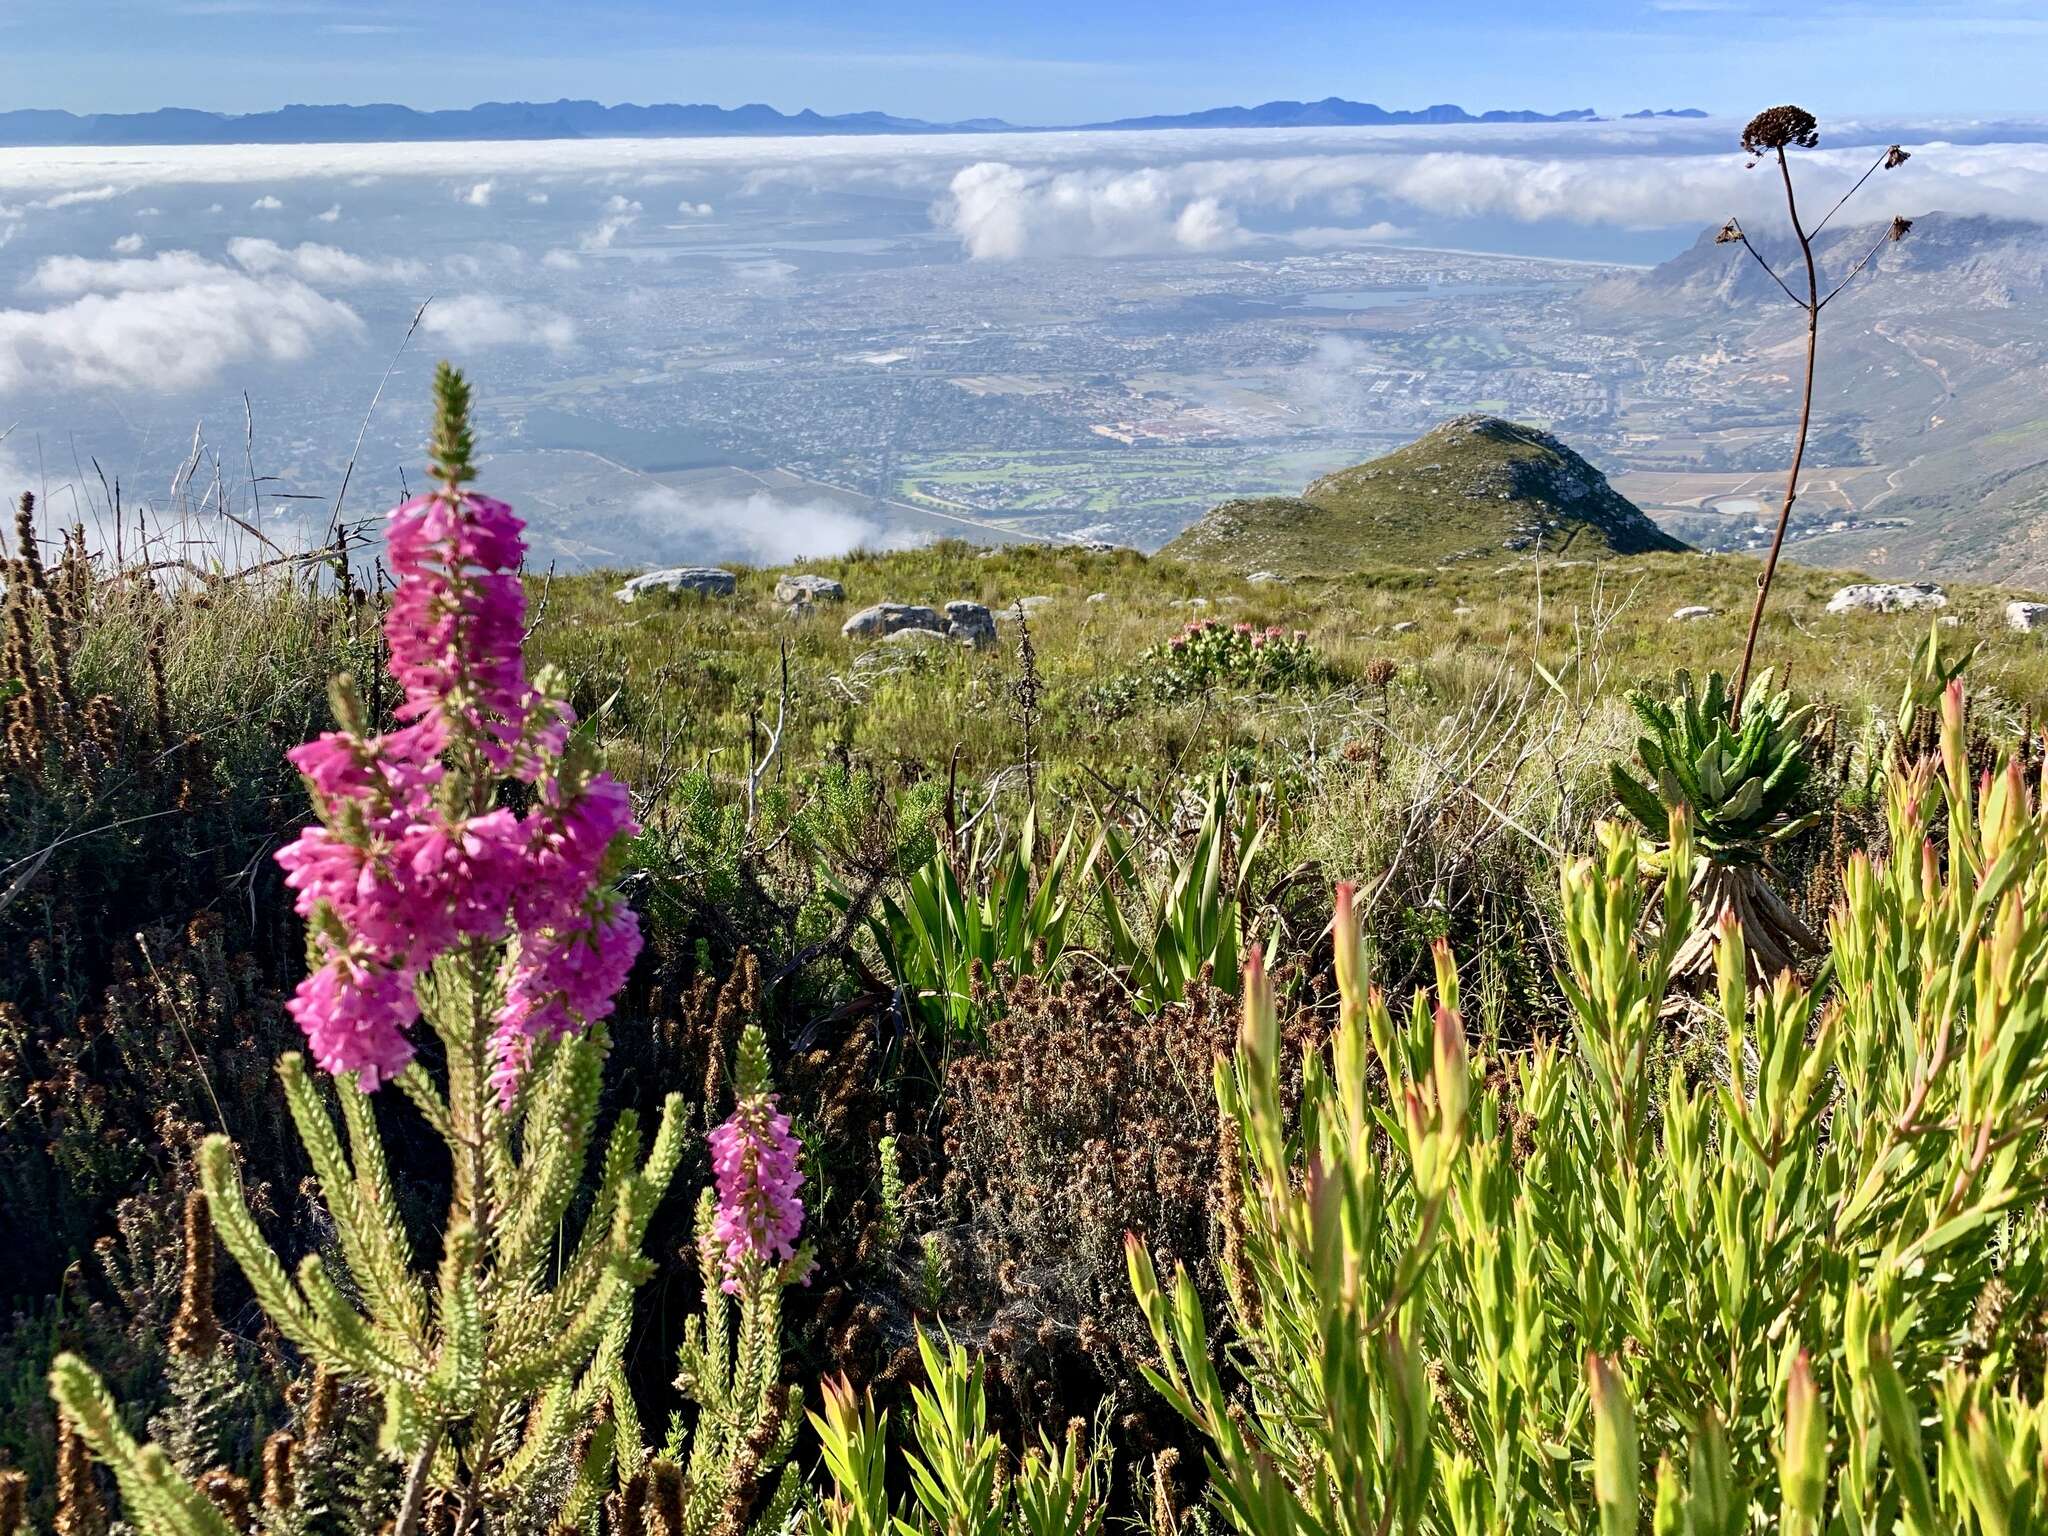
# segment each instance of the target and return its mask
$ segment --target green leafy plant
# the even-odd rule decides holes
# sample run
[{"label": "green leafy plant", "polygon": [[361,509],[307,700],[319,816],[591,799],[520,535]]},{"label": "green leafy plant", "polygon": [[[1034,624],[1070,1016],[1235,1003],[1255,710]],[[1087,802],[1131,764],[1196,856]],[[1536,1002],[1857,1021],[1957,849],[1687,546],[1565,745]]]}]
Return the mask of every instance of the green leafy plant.
[{"label": "green leafy plant", "polygon": [[1304,630],[1287,631],[1276,625],[1260,628],[1245,622],[1229,626],[1216,619],[1193,619],[1165,643],[1152,647],[1139,658],[1139,671],[1159,697],[1181,698],[1225,681],[1276,692],[1319,680],[1325,666]]},{"label": "green leafy plant", "polygon": [[1684,813],[1673,814],[1655,924],[1644,924],[1638,838],[1608,824],[1598,858],[1571,861],[1561,875],[1571,1038],[1496,1064],[1468,1060],[1456,966],[1440,947],[1434,982],[1400,1015],[1369,984],[1346,890],[1334,926],[1341,1006],[1330,1044],[1303,1060],[1298,1111],[1283,1110],[1280,1031],[1262,966],[1247,965],[1243,1039],[1215,1076],[1218,1102],[1242,1149],[1225,1222],[1243,1235],[1228,1281],[1244,1398],[1225,1389],[1206,1319],[1185,1274],[1163,1286],[1142,1241],[1127,1244],[1132,1281],[1160,1354],[1154,1384],[1208,1439],[1216,1510],[1244,1533],[1349,1532],[1661,1532],[2006,1532],[2038,1528],[2044,1417],[2033,1352],[2044,1291],[2040,1195],[2048,1165],[2048,816],[2012,763],[1977,787],[1966,759],[1960,688],[1944,696],[1940,763],[1896,768],[1886,787],[1893,862],[1854,857],[1831,926],[1837,990],[1819,1000],[1788,974],[1751,988],[1740,920],[1725,915],[1716,936],[1719,1073],[1701,1082],[1660,1054],[1662,1002],[1692,917],[1695,851]]},{"label": "green leafy plant", "polygon": [[[469,494],[468,386],[445,365],[436,378],[439,489],[392,514],[391,556],[403,575],[387,630],[418,729],[373,736],[348,678],[333,687],[339,729],[294,752],[319,818],[279,862],[299,874],[310,966],[293,1007],[332,1076],[318,1079],[296,1051],[277,1069],[334,1241],[287,1270],[249,1208],[233,1142],[218,1133],[200,1143],[197,1165],[213,1225],[276,1332],[327,1378],[373,1395],[382,1407],[381,1451],[404,1468],[394,1536],[412,1536],[427,1518],[452,1535],[592,1519],[613,1482],[672,1482],[673,1463],[642,1468],[623,1362],[635,1291],[654,1271],[641,1246],[683,1151],[683,1096],[667,1094],[650,1140],[633,1110],[619,1112],[602,1146],[595,1189],[586,1191],[613,1000],[638,949],[637,931],[604,880],[631,818],[625,788],[598,772],[593,743],[570,735],[557,677],[526,678],[520,652],[519,525],[505,506]],[[744,1530],[733,1487],[786,1459],[793,1427],[781,1426],[775,1297],[784,1273],[737,1260],[731,1233],[719,1244],[721,1283],[741,1295],[741,1338],[730,1351],[706,1211],[707,1316],[685,1339],[684,1377],[699,1405],[694,1497]],[[65,1354],[51,1368],[51,1391],[68,1426],[113,1471],[129,1521],[146,1536],[227,1536],[250,1525],[246,1479],[192,1483],[164,1445],[138,1443],[92,1368]],[[432,1267],[420,1264],[369,1091],[391,1080],[447,1149],[451,1186]],[[758,1027],[741,1040],[738,1110],[712,1137],[769,1139],[778,1158],[794,1154],[767,1083]],[[540,808],[524,823],[497,803],[506,779],[538,780]],[[407,1033],[420,1018],[438,1043],[438,1078]],[[582,844],[556,819],[560,808],[585,818]]]},{"label": "green leafy plant", "polygon": [[1057,1446],[1042,1433],[1012,1471],[1003,1445],[989,1428],[982,1363],[949,1337],[939,1344],[920,1328],[917,1340],[926,1380],[912,1388],[912,1433],[917,1449],[902,1454],[911,1497],[892,1509],[888,1495],[889,1413],[877,1416],[870,1396],[857,1396],[843,1377],[823,1384],[823,1413],[810,1416],[833,1491],[808,1511],[808,1536],[1098,1536],[1106,1509],[1108,1457],[1099,1443],[1091,1447],[1086,1426],[1077,1420]]},{"label": "green leafy plant", "polygon": [[1684,670],[1678,674],[1676,698],[1667,700],[1638,689],[1629,701],[1646,734],[1638,739],[1637,752],[1647,783],[1616,762],[1609,770],[1616,799],[1652,838],[1663,839],[1674,810],[1683,810],[1701,856],[1694,897],[1701,915],[1673,961],[1680,976],[1704,976],[1712,972],[1714,931],[1724,915],[1732,913],[1742,925],[1759,974],[1774,974],[1821,948],[1819,940],[1771,884],[1770,855],[1776,846],[1814,825],[1820,813],[1806,809],[1813,762],[1808,739],[1812,706],[1794,707],[1789,691],[1770,692],[1771,671],[1764,671],[1732,725],[1726,684],[1720,672],[1711,673],[1702,692]]},{"label": "green leafy plant", "polygon": [[1984,645],[1981,639],[1961,648],[1944,646],[1942,621],[1938,615],[1930,624],[1926,638],[1915,648],[1902,689],[1895,722],[1898,741],[1909,757],[1921,756],[1935,741],[1941,703],[1949,687],[1959,681]]},{"label": "green leafy plant", "polygon": [[965,853],[956,858],[941,848],[910,876],[902,904],[883,893],[868,927],[887,967],[911,1008],[940,1038],[977,1038],[1000,999],[991,986],[999,972],[1045,974],[1055,969],[1065,952],[1076,890],[1085,886],[1104,843],[1098,839],[1083,848],[1074,822],[1041,870],[1035,813],[1027,812],[1014,838],[977,828]]},{"label": "green leafy plant", "polygon": [[[1230,779],[1220,774],[1207,787],[1202,820],[1187,851],[1160,876],[1141,881],[1135,852],[1113,825],[1104,827],[1105,877],[1097,890],[1106,959],[1123,970],[1140,1005],[1150,1009],[1186,997],[1189,987],[1209,974],[1221,985],[1238,972],[1245,896],[1263,858],[1269,824],[1256,795],[1232,796]],[[1127,916],[1118,895],[1119,884],[1137,887],[1140,907],[1135,920]]]}]

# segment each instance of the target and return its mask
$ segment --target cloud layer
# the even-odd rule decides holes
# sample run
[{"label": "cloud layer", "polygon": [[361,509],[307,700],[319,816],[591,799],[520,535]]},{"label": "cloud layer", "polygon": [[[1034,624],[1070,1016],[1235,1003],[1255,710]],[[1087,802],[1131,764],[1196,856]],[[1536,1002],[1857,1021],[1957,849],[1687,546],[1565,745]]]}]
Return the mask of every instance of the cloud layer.
[{"label": "cloud layer", "polygon": [[689,551],[692,558],[778,565],[801,557],[824,558],[843,555],[854,550],[906,547],[919,541],[917,537],[826,501],[792,502],[760,491],[745,497],[696,498],[674,488],[662,487],[648,490],[633,500],[629,511],[644,523],[651,548]]},{"label": "cloud layer", "polygon": [[362,323],[351,307],[286,274],[259,275],[182,250],[142,259],[57,258],[41,263],[24,287],[31,293],[61,301],[42,309],[0,308],[0,392],[52,383],[84,388],[178,390],[206,384],[225,367],[251,360],[290,362],[305,358],[325,338],[360,335]]},{"label": "cloud layer", "polygon": [[437,298],[429,305],[421,321],[422,330],[442,338],[459,351],[510,345],[543,345],[560,352],[575,343],[576,332],[573,323],[560,313],[540,307],[514,304],[483,292]]}]

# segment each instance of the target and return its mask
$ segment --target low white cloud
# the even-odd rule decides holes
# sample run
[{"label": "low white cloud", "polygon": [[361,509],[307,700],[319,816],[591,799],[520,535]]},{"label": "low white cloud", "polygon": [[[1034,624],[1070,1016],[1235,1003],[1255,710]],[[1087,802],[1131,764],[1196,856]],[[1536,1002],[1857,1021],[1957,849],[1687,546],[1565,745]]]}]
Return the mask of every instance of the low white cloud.
[{"label": "low white cloud", "polygon": [[1282,237],[1290,243],[1308,249],[1338,249],[1361,246],[1368,246],[1410,238],[1415,231],[1388,221],[1380,221],[1364,226],[1313,226],[1290,230]]},{"label": "low white cloud", "polygon": [[1247,239],[1234,210],[1214,195],[1198,192],[1172,172],[1152,166],[1128,173],[1095,168],[1050,173],[1000,162],[980,162],[955,174],[946,199],[934,209],[934,218],[957,235],[969,256],[980,261],[1068,255],[1113,256],[1224,249]]},{"label": "low white cloud", "polygon": [[331,245],[303,242],[292,248],[266,238],[238,237],[228,241],[228,255],[245,270],[258,275],[281,273],[318,286],[353,286],[380,281],[415,282],[425,278],[426,268],[419,262],[404,258],[368,259]]},{"label": "low white cloud", "polygon": [[141,234],[132,232],[114,239],[110,248],[116,253],[122,255],[135,255],[143,249],[146,241]]},{"label": "low white cloud", "polygon": [[421,324],[424,330],[443,339],[456,349],[479,349],[498,346],[541,344],[558,351],[572,347],[576,334],[573,322],[558,312],[540,307],[514,304],[488,294],[465,294],[436,299],[427,309]]},{"label": "low white cloud", "polygon": [[67,298],[94,292],[162,291],[202,283],[228,270],[191,250],[163,251],[147,258],[110,260],[73,256],[47,258],[39,264],[23,286],[26,291],[50,297]]},{"label": "low white cloud", "polygon": [[547,251],[541,259],[542,267],[550,270],[561,271],[576,271],[581,269],[583,264],[581,260],[575,253],[563,248],[555,248]]},{"label": "low white cloud", "polygon": [[135,210],[134,216],[138,218],[153,218],[161,216],[163,210],[154,206],[146,206]]},{"label": "low white cloud", "polygon": [[793,263],[770,257],[759,257],[733,261],[728,264],[729,270],[735,279],[763,292],[779,292],[788,289],[799,268]]},{"label": "low white cloud", "polygon": [[699,497],[671,487],[649,488],[634,500],[629,510],[644,522],[649,545],[666,550],[688,550],[692,558],[776,565],[797,559],[840,556],[855,550],[907,547],[920,541],[915,534],[890,529],[871,518],[827,501],[791,502],[761,491],[745,497]]},{"label": "low white cloud", "polygon": [[620,235],[635,224],[643,211],[643,204],[620,195],[612,195],[604,205],[604,218],[581,238],[580,245],[583,250],[593,252],[609,249]]},{"label": "low white cloud", "polygon": [[276,211],[281,209],[285,206],[282,201],[273,194],[264,194],[253,201],[250,206],[254,211]]},{"label": "low white cloud", "polygon": [[495,190],[495,180],[485,179],[469,185],[465,188],[458,188],[456,194],[458,200],[472,207],[482,208],[490,206]]},{"label": "low white cloud", "polygon": [[52,210],[109,201],[120,195],[120,189],[110,183],[96,186],[62,191],[30,204],[34,208]]},{"label": "low white cloud", "polygon": [[[760,192],[871,186],[931,203],[936,223],[982,259],[1049,253],[1226,250],[1247,239],[1287,239],[1285,232],[1484,218],[1638,227],[1711,226],[1733,213],[1758,221],[1772,198],[1731,146],[1741,124],[1723,119],[1630,122],[1108,133],[528,141],[493,143],[57,148],[0,160],[0,201],[21,207],[102,199],[130,190],[175,186],[238,188],[245,201],[268,188],[365,184],[378,179],[445,190],[495,182],[503,201],[528,184],[638,187],[679,181],[719,202]],[[1828,120],[1826,147],[1800,157],[1815,204],[1828,204],[1893,140],[1915,151],[1907,166],[1878,178],[1857,206],[1912,216],[1932,211],[2048,219],[2048,122],[2041,119],[1864,120]],[[626,197],[603,209],[581,243],[592,252],[613,246],[639,214]],[[306,207],[324,206],[327,193],[305,193]]]},{"label": "low white cloud", "polygon": [[[1738,211],[1763,225],[1775,206],[1738,157],[1724,154],[1535,156],[1432,150],[1191,160],[1126,169],[1092,165],[1067,169],[987,160],[956,171],[932,215],[975,260],[1066,255],[1122,255],[1225,248],[1246,238],[1241,219],[1316,212],[1354,217],[1371,201],[1450,219],[1500,218],[1642,228],[1704,225]],[[1902,169],[1888,173],[1871,190],[1878,214],[1944,211],[2048,219],[2048,145],[1924,146]],[[1809,200],[1826,206],[1869,167],[1869,150],[1816,151],[1803,159]],[[1305,227],[1322,232],[1338,227],[1320,219]]]},{"label": "low white cloud", "polygon": [[318,222],[333,224],[338,222],[343,214],[340,203],[336,203],[314,217]]},{"label": "low white cloud", "polygon": [[451,252],[442,257],[441,267],[460,282],[471,283],[482,280],[488,273],[517,271],[527,264],[526,252],[507,242],[485,242],[467,250]]},{"label": "low white cloud", "polygon": [[695,202],[686,199],[678,204],[677,213],[687,217],[708,217],[714,212],[711,203],[701,201]]},{"label": "low white cloud", "polygon": [[179,250],[144,259],[57,258],[42,263],[25,286],[31,291],[64,301],[43,309],[0,309],[0,391],[47,383],[138,392],[170,393],[202,386],[228,366],[249,361],[292,362],[306,358],[322,341],[360,336],[362,323],[352,309],[290,276],[259,276]]}]

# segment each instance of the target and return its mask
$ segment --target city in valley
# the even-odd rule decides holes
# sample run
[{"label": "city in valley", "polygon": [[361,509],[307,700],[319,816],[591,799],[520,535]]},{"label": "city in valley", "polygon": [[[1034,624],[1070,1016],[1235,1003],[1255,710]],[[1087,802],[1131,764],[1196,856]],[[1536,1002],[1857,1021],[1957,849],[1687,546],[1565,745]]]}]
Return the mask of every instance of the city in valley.
[{"label": "city in valley", "polygon": [[[786,559],[940,537],[1104,541],[1153,549],[1218,501],[1299,489],[1470,410],[1545,426],[1595,462],[1622,493],[1695,547],[1732,551],[1769,542],[1797,417],[1801,314],[1687,205],[1662,210],[1654,227],[1443,214],[1337,192],[1313,208],[1199,194],[1205,184],[1294,178],[1396,151],[1375,138],[1269,142],[1265,133],[1100,136],[1106,169],[1032,169],[1042,140],[859,141],[854,150],[806,145],[314,146],[186,157],[154,183],[149,156],[14,150],[20,218],[0,257],[21,333],[55,336],[12,383],[0,455],[91,524],[108,520],[111,482],[171,539],[313,541],[406,490],[420,458],[412,423],[434,358],[460,356],[477,383],[492,485],[533,511],[538,559],[563,566]],[[2038,225],[1938,211],[1868,266],[1828,311],[1816,421],[1791,537],[1798,559],[1903,571],[1932,567],[2019,579],[2039,560],[2035,516],[2048,493],[2030,454],[2048,332]],[[118,368],[94,355],[88,306],[114,304],[170,327],[186,294],[241,303],[220,344],[156,370],[132,348]],[[1679,163],[1722,166],[1727,125],[1686,123],[1646,142]],[[1224,137],[1267,158],[1130,168],[1131,160],[1220,153]],[[1822,266],[1846,274],[1867,230],[1831,229]],[[1487,139],[1503,161],[1574,143],[1552,127],[1527,142]],[[502,169],[462,170],[481,150],[511,155]]]}]

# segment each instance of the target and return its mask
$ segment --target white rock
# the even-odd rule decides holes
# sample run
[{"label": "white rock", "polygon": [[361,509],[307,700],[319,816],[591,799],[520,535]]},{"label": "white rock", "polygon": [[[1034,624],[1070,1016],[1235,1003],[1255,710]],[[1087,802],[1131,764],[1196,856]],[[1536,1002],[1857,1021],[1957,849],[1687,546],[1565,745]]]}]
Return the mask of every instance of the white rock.
[{"label": "white rock", "polygon": [[1090,593],[1086,600],[1090,604],[1104,603],[1110,600],[1110,595],[1106,592]]},{"label": "white rock", "polygon": [[803,607],[822,602],[842,602],[845,597],[844,585],[836,579],[814,574],[789,574],[781,577],[776,584],[774,595],[776,602],[793,607]]},{"label": "white rock", "polygon": [[1452,609],[1452,616],[1457,617],[1469,617],[1477,611],[1470,606],[1460,605]]},{"label": "white rock", "polygon": [[1691,621],[1710,618],[1716,615],[1717,610],[1709,606],[1697,605],[1688,605],[1675,610],[1670,617],[1673,622]]},{"label": "white rock", "polygon": [[2005,608],[2006,625],[2013,630],[2031,632],[2048,627],[2048,604],[2025,601],[2010,601]]},{"label": "white rock", "polygon": [[1391,628],[1394,634],[1404,634],[1416,631],[1421,627],[1418,621],[1409,620],[1395,623]]},{"label": "white rock", "polygon": [[924,630],[944,635],[947,622],[931,607],[884,602],[864,609],[849,617],[842,626],[842,634],[857,638],[882,638],[906,630]]},{"label": "white rock", "polygon": [[908,649],[919,650],[939,647],[948,643],[948,637],[945,633],[917,627],[911,627],[890,632],[882,637],[882,644]]},{"label": "white rock", "polygon": [[1280,582],[1284,579],[1280,574],[1269,570],[1260,570],[1248,574],[1245,579],[1248,583],[1257,584],[1268,584]]},{"label": "white rock", "polygon": [[1054,599],[1047,595],[1032,595],[1013,600],[1003,605],[999,611],[999,616],[1005,618],[1013,618],[1021,611],[1026,618],[1034,618],[1045,608],[1053,603]]},{"label": "white rock", "polygon": [[629,604],[651,597],[677,598],[687,591],[709,597],[730,597],[736,593],[736,576],[731,572],[717,568],[683,567],[648,572],[630,579],[614,595],[619,602]]},{"label": "white rock", "polygon": [[1948,599],[1940,586],[1930,582],[1857,584],[1839,589],[1827,602],[1826,611],[1830,613],[1869,612],[1885,613],[1945,607]]}]

